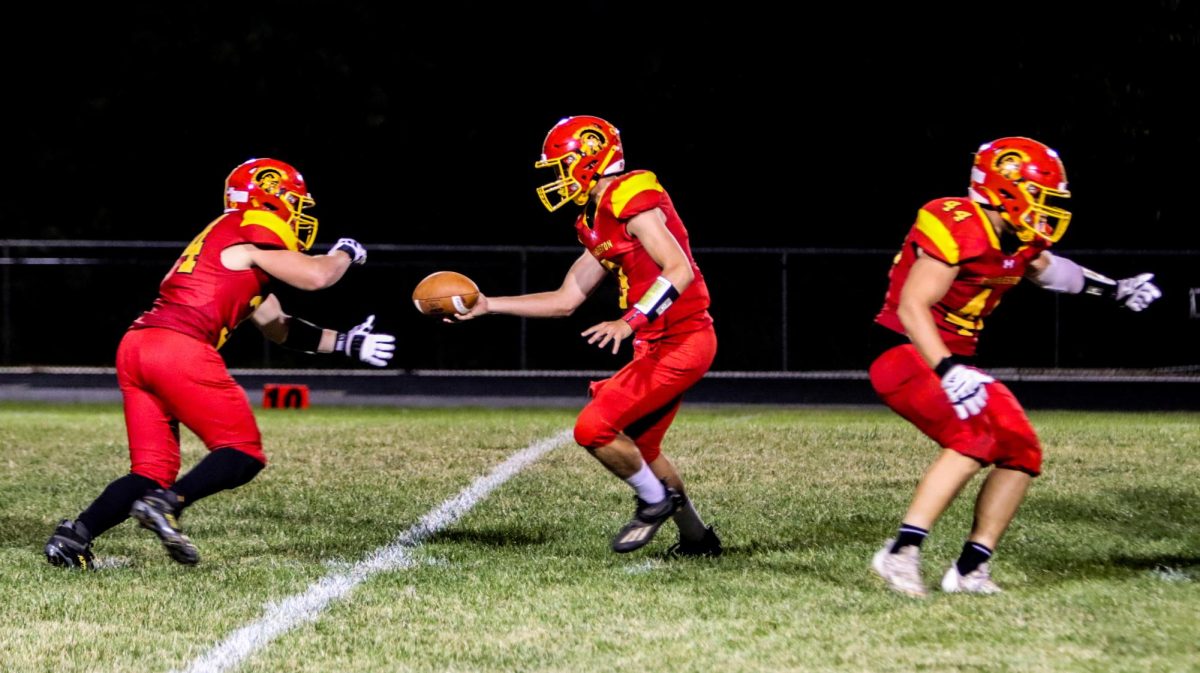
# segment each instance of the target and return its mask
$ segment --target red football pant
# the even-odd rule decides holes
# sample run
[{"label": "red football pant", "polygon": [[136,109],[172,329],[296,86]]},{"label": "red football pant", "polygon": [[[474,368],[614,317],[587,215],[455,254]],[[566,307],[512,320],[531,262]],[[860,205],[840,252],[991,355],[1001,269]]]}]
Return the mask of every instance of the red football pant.
[{"label": "red football pant", "polygon": [[117,376],[123,399],[131,462],[131,472],[154,480],[165,488],[175,483],[180,467],[179,422],[193,431],[209,449],[232,448],[241,451],[265,464],[260,435],[246,394],[229,374],[223,360],[211,345],[170,329],[146,328],[127,332],[117,351]]},{"label": "red football pant", "polygon": [[1034,476],[1040,474],[1042,452],[1039,440],[1022,407],[1007,387],[998,381],[987,385],[988,401],[981,413],[964,420],[958,418],[936,374],[921,357],[915,347],[909,344],[895,347],[884,352],[871,365],[869,373],[873,387],[884,403],[943,447],[975,459],[984,464],[1022,471]]},{"label": "red football pant", "polygon": [[712,364],[717,344],[714,328],[709,326],[702,330],[675,336],[668,336],[652,342],[634,340],[634,359],[609,379],[592,383],[590,389],[593,399],[580,413],[575,428],[575,440],[582,446],[594,449],[614,442],[618,433],[623,432],[635,442],[644,460],[648,463],[660,456],[662,440],[674,419],[682,400],[683,393],[701,379]]}]

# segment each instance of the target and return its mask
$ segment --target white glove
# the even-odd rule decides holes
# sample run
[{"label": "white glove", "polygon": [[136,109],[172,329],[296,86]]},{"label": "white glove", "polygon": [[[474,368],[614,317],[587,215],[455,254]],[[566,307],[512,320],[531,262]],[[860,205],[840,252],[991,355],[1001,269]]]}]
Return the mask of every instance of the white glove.
[{"label": "white glove", "polygon": [[361,265],[365,263],[367,256],[366,248],[355,240],[351,238],[340,238],[329,251],[327,254],[331,255],[341,250],[351,257],[352,263]]},{"label": "white glove", "polygon": [[1132,311],[1139,312],[1146,308],[1151,303],[1162,296],[1161,290],[1150,281],[1155,275],[1151,273],[1143,273],[1136,276],[1117,281],[1117,285],[1114,296],[1116,300]]},{"label": "white glove", "polygon": [[352,358],[356,357],[362,361],[377,367],[383,367],[392,359],[395,349],[395,336],[387,334],[376,334],[372,333],[375,316],[371,315],[361,324],[344,333],[338,333],[334,348]]},{"label": "white glove", "polygon": [[941,385],[953,406],[959,419],[964,420],[981,412],[987,404],[988,396],[985,385],[994,382],[994,378],[978,369],[960,364],[955,364],[949,368],[941,378]]}]

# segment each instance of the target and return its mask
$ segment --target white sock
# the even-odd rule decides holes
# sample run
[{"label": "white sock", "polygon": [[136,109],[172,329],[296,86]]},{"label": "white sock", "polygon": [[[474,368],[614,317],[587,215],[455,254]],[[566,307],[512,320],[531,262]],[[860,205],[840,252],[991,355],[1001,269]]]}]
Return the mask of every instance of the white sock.
[{"label": "white sock", "polygon": [[666,498],[666,491],[658,477],[651,471],[647,464],[643,463],[641,467],[634,475],[624,480],[634,488],[639,498],[648,503],[658,503]]}]

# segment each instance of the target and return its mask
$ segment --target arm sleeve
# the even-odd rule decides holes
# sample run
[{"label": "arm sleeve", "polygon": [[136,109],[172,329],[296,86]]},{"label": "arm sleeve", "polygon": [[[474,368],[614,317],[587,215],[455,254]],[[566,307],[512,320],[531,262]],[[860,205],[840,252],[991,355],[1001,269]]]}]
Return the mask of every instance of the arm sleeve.
[{"label": "arm sleeve", "polygon": [[1043,288],[1054,292],[1076,294],[1083,291],[1085,284],[1085,270],[1081,266],[1069,259],[1053,255],[1046,251],[1042,253],[1050,259],[1048,265],[1039,274],[1029,277],[1033,282]]}]

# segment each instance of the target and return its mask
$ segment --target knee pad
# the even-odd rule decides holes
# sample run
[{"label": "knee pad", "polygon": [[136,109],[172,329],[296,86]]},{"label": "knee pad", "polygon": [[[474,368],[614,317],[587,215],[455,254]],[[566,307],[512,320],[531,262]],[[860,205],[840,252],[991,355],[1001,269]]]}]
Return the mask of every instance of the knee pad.
[{"label": "knee pad", "polygon": [[577,443],[586,448],[593,449],[608,445],[614,441],[619,432],[590,404],[582,410],[578,418],[574,430],[574,438]]}]

